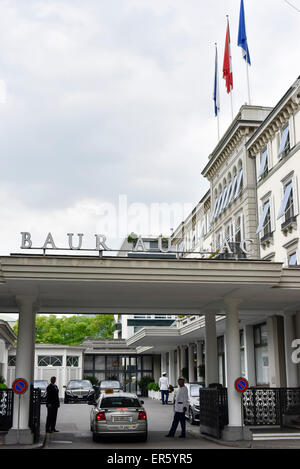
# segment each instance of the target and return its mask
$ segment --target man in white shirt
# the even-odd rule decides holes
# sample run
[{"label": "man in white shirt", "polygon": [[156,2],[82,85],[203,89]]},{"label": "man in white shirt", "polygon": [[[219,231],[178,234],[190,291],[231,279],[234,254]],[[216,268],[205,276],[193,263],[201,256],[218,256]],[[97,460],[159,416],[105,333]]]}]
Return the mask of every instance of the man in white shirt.
[{"label": "man in white shirt", "polygon": [[174,437],[179,423],[180,421],[181,427],[181,433],[180,437],[185,439],[186,435],[186,426],[185,413],[188,407],[189,402],[188,395],[188,390],[184,383],[184,378],[178,378],[178,389],[175,396],[175,412],[173,422],[168,434],[167,433],[166,437]]},{"label": "man in white shirt", "polygon": [[162,406],[168,403],[169,387],[169,383],[166,372],[163,372],[162,375],[159,380],[159,386],[161,393]]}]

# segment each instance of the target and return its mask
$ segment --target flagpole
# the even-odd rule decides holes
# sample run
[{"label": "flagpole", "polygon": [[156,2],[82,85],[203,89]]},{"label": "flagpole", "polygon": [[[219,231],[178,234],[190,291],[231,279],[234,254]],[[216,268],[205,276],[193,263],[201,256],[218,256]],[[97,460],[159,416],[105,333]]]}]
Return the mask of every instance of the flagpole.
[{"label": "flagpole", "polygon": [[217,88],[216,98],[217,114],[217,129],[218,143],[220,140],[220,121],[219,117],[220,111],[220,104],[219,99],[220,101],[219,92],[219,82],[218,63],[218,56],[217,43],[215,43],[216,59],[216,71],[215,69],[216,78],[215,78],[217,82],[216,84]]},{"label": "flagpole", "polygon": [[248,104],[251,105],[251,94],[250,87],[249,70],[249,65],[247,61],[246,62],[246,70],[247,80],[248,96]]},{"label": "flagpole", "polygon": [[[229,58],[229,62],[230,66],[229,73],[232,73],[232,69],[231,68],[232,64],[231,57],[231,49],[229,40],[229,36],[228,38],[228,42]],[[233,120],[233,115],[234,117],[233,110],[233,102],[232,89],[230,85],[230,96],[231,108],[231,112],[232,122]],[[229,30],[229,15],[226,15],[227,19],[227,26]]]}]

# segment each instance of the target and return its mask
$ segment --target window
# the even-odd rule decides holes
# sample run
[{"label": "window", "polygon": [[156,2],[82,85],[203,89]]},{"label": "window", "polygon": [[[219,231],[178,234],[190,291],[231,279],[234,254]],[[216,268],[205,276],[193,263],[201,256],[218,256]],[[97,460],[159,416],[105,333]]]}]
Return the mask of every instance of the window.
[{"label": "window", "polygon": [[125,408],[140,407],[140,404],[137,398],[131,397],[104,397],[101,402],[100,406],[102,407],[100,408]]},{"label": "window", "polygon": [[79,356],[67,356],[67,360],[66,365],[69,367],[78,367],[79,365]]},{"label": "window", "polygon": [[243,187],[243,170],[241,167],[239,174],[237,184],[236,191],[234,197],[235,200],[241,192]]},{"label": "window", "polygon": [[254,326],[253,330],[254,334],[255,363],[256,377],[256,385],[269,385],[269,368],[268,345],[268,339],[267,326],[265,323],[260,325]]},{"label": "window", "polygon": [[228,188],[226,187],[225,186],[223,194],[222,201],[220,209],[220,213],[222,213],[222,212],[225,208],[225,204],[227,196],[227,192]]},{"label": "window", "polygon": [[268,150],[266,149],[261,153],[260,162],[260,168],[258,176],[260,178],[265,176],[268,172]]},{"label": "window", "polygon": [[285,220],[287,221],[288,220],[294,216],[294,210],[293,189],[293,184],[291,180],[289,183],[285,185],[284,190],[284,195],[278,215],[277,219],[279,219],[283,216],[285,216]]},{"label": "window", "polygon": [[244,334],[244,330],[240,330],[240,352],[241,370],[241,375],[242,377],[246,377],[245,357],[245,347]]},{"label": "window", "polygon": [[62,356],[38,356],[38,366],[62,366]]},{"label": "window", "polygon": [[230,194],[231,196],[232,185],[232,181],[230,181],[228,186],[226,198],[225,197],[223,208],[225,209],[227,206],[229,202]]},{"label": "window", "polygon": [[292,254],[289,257],[288,265],[292,267],[292,266],[296,266],[298,265],[297,258],[297,254],[296,252]]},{"label": "window", "polygon": [[282,129],[281,137],[278,155],[279,158],[287,155],[290,149],[290,136],[289,125],[288,125]]},{"label": "window", "polygon": [[16,356],[14,355],[10,356],[8,356],[8,366],[10,366],[15,367],[16,365]]},{"label": "window", "polygon": [[260,222],[258,227],[256,233],[259,234],[263,232],[262,236],[264,237],[272,232],[271,223],[271,218],[270,201],[267,201],[264,205],[263,212],[261,216]]},{"label": "window", "polygon": [[232,184],[230,196],[229,195],[228,204],[230,204],[232,202],[234,193],[235,193],[237,181],[237,174],[235,174]]}]

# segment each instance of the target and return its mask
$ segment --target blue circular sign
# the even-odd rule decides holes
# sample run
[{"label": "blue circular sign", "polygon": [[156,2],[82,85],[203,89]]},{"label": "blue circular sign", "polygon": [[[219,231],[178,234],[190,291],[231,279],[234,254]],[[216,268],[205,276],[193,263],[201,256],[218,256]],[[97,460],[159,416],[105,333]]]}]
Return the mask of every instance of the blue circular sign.
[{"label": "blue circular sign", "polygon": [[21,378],[16,378],[12,385],[12,387],[13,391],[17,394],[23,394],[27,391],[28,385],[27,381],[25,379]]}]

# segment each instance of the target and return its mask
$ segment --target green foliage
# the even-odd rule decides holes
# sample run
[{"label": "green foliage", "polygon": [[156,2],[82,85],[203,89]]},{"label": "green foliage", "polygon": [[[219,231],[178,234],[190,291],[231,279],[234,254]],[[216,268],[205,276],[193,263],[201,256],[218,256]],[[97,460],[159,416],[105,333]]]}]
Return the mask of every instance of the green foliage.
[{"label": "green foliage", "polygon": [[6,385],[2,383],[0,383],[0,389],[8,389],[7,385]]},{"label": "green foliage", "polygon": [[148,390],[159,391],[159,387],[158,383],[152,382],[150,382],[147,387]]},{"label": "green foliage", "polygon": [[148,384],[151,383],[153,378],[150,376],[143,376],[138,382],[139,388],[140,386],[141,391],[149,389],[148,388]]},{"label": "green foliage", "polygon": [[99,382],[97,378],[94,376],[84,376],[84,378],[82,379],[90,381],[92,385],[93,385],[97,386]]},{"label": "green foliage", "polygon": [[204,380],[205,378],[205,364],[201,364],[203,365],[199,365],[198,367],[200,378],[201,376]]},{"label": "green foliage", "polygon": [[174,390],[174,386],[170,384],[169,386],[169,390],[171,394]]},{"label": "green foliage", "polygon": [[[87,337],[91,336],[97,339],[102,339],[113,338],[113,333],[115,328],[115,324],[113,315],[97,314],[96,316],[90,317],[82,315],[64,316],[59,318],[54,315],[47,316],[43,315],[36,315],[36,343],[60,344],[67,345],[79,345]],[[13,328],[15,333],[17,334],[18,324]]]},{"label": "green foliage", "polygon": [[183,378],[186,380],[188,379],[188,369],[189,368],[186,367],[182,368],[181,373]]}]

